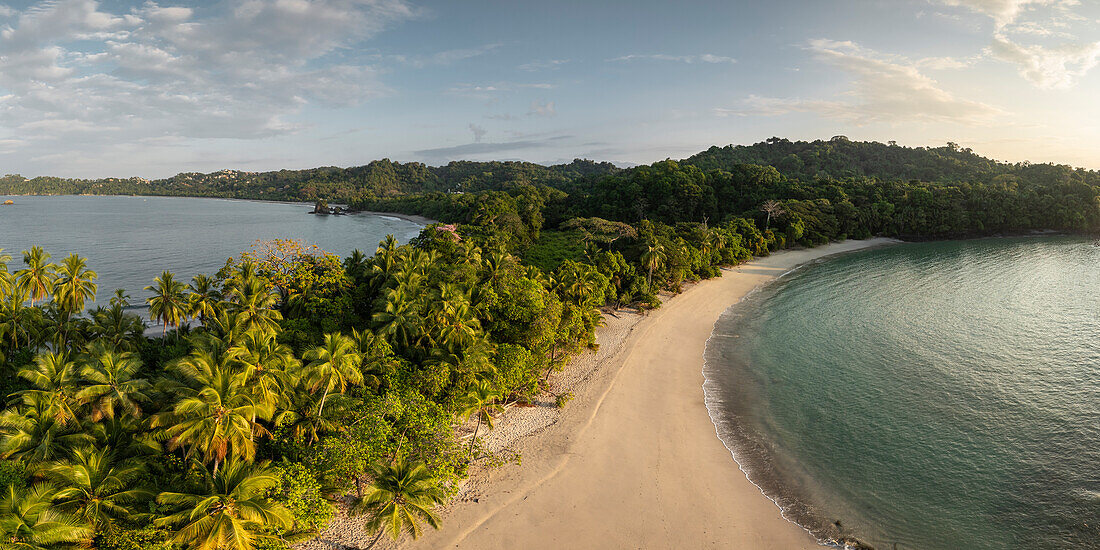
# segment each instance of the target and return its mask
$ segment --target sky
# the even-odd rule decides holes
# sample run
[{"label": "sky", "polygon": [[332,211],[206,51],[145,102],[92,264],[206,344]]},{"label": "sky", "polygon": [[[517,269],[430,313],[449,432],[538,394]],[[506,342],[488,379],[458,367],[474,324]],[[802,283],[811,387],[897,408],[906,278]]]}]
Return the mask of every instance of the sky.
[{"label": "sky", "polygon": [[549,164],[584,158],[627,165],[688,156],[713,145],[750,144],[773,136],[811,140],[843,135],[855,140],[895,141],[908,146],[939,146],[951,141],[1002,161],[1058,162],[1100,170],[1100,2],[1093,0],[903,0],[759,1],[293,0],[228,0],[211,2],[56,0],[29,2],[0,0],[0,173],[78,177],[163,177],[184,171],[255,170],[361,165],[380,158],[437,165],[453,160],[524,160]]}]

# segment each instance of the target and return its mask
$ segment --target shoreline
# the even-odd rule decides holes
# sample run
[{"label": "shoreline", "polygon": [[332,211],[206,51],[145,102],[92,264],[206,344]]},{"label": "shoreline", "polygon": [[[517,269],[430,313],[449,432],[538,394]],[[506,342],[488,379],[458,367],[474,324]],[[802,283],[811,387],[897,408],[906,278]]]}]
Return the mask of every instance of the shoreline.
[{"label": "shoreline", "polygon": [[424,226],[425,227],[432,224],[439,223],[438,221],[418,215],[389,212],[369,211],[352,211],[347,215],[357,215],[362,214],[395,218],[407,221]]},{"label": "shoreline", "polygon": [[[86,194],[28,194],[0,195],[4,197],[94,197],[150,198],[187,199],[205,199],[226,201],[262,203],[312,207],[314,203],[307,201],[294,201],[246,198],[178,195],[144,195],[138,194],[132,195]],[[423,216],[391,212],[367,211],[350,211],[346,215],[363,214],[396,218],[424,226],[440,222]]]},{"label": "shoreline", "polygon": [[[751,469],[745,463],[759,456],[752,456],[751,451],[759,451],[758,442],[744,439],[743,426],[722,416],[722,400],[719,384],[710,378],[715,372],[710,351],[711,342],[717,334],[717,326],[728,313],[740,307],[756,293],[807,266],[855,251],[866,251],[907,242],[889,238],[880,237],[867,240],[880,241],[880,243],[824,254],[797,264],[777,275],[760,283],[726,308],[715,321],[714,330],[708,338],[704,348],[703,383],[704,402],[714,427],[715,435],[728,451],[743,475],[761,494],[775,505],[786,520],[801,528],[822,546],[848,549],[871,548],[862,541],[835,529],[833,523],[821,522],[822,518],[812,515],[801,515],[808,513],[800,500],[792,500],[776,494],[784,492],[789,481],[782,477],[772,479],[772,483],[760,483],[759,472]],[[768,485],[774,491],[770,494],[764,485]],[[728,431],[724,435],[723,426]]]},{"label": "shoreline", "polygon": [[[642,315],[617,311],[598,332],[599,352],[582,354],[553,379],[555,392],[574,391],[576,399],[563,410],[545,406],[513,409],[501,416],[499,426],[485,437],[485,445],[494,452],[514,452],[522,455],[522,464],[489,469],[477,465],[453,501],[444,508],[442,530],[425,532],[418,541],[402,540],[404,548],[596,547],[609,548],[657,548],[674,547],[812,549],[821,546],[805,529],[783,517],[780,508],[748,479],[717,433],[704,397],[704,351],[718,317],[755,288],[811,261],[828,256],[899,242],[881,238],[864,241],[845,241],[811,249],[784,251],[724,270],[722,277],[696,283],[655,310]],[[329,548],[359,543],[361,526],[349,518],[300,548]]]}]

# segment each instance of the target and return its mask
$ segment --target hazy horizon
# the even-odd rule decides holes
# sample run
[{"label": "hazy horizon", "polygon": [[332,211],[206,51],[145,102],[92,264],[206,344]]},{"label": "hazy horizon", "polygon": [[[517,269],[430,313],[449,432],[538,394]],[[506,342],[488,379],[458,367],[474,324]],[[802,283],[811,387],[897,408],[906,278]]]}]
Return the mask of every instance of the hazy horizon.
[{"label": "hazy horizon", "polygon": [[[324,164],[295,166],[279,166],[270,168],[247,170],[230,166],[225,166],[208,170],[191,170],[185,169],[169,174],[150,175],[138,174],[105,174],[89,176],[74,176],[70,178],[93,180],[110,178],[125,179],[136,177],[152,180],[164,179],[183,173],[214,173],[225,170],[260,173],[284,170],[304,170],[329,167],[348,168],[363,166],[375,161],[388,160],[401,163],[424,162],[419,160],[408,160],[384,156],[364,160],[356,163],[339,165]],[[610,162],[620,168],[630,168],[668,159],[680,161],[696,153],[703,152],[705,148],[683,157],[660,157],[647,162],[620,162],[611,160],[576,157],[572,159],[560,159],[553,161],[534,161],[521,158],[488,158],[475,161],[476,162],[526,162],[547,166],[571,163],[575,160],[588,160],[599,163]],[[1047,163],[1052,162],[1033,159],[1007,160],[994,158],[975,150],[974,153],[1001,163],[1013,164],[1019,162]],[[48,173],[36,174],[21,174],[5,171],[5,175],[19,175],[29,179],[37,177],[71,177]],[[916,145],[897,143],[898,146],[914,148],[928,147],[935,148],[947,145],[947,143],[938,144]],[[734,146],[747,146],[767,140],[761,139],[750,143],[712,144],[717,147]],[[463,158],[456,158],[444,162],[424,163],[431,167],[438,167],[453,161],[472,160]],[[811,142],[817,140],[827,141],[834,136],[804,140]],[[1095,168],[1072,165],[1076,169],[1098,170]],[[959,147],[966,148],[966,144],[958,143]]]},{"label": "hazy horizon", "polygon": [[581,158],[631,165],[685,157],[714,145],[751,144],[774,136],[810,141],[844,134],[852,139],[936,147],[951,141],[1002,162],[1049,162],[1100,169],[1100,109],[1091,92],[1100,88],[1100,5],[1072,0],[853,0],[835,3],[680,2],[447,2],[398,0],[229,0],[210,2],[51,0],[0,3],[0,171],[28,176],[163,178],[180,172],[251,171],[361,165],[382,158],[439,165],[452,160],[521,160],[546,164]]}]

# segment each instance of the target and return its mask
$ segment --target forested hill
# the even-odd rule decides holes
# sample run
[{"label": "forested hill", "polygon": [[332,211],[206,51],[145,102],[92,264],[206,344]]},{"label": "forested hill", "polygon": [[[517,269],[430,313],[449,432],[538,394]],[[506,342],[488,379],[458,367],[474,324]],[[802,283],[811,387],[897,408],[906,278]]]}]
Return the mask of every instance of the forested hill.
[{"label": "forested hill", "polygon": [[[513,231],[535,233],[538,228],[553,229],[576,218],[593,218],[635,224],[645,220],[667,224],[723,224],[741,218],[762,230],[777,229],[773,246],[808,245],[849,237],[862,238],[877,235],[916,239],[961,237],[1049,230],[1089,233],[1100,232],[1100,173],[1054,164],[1000,163],[953,144],[938,148],[910,148],[871,142],[853,142],[838,136],[828,141],[796,142],[775,138],[750,146],[715,147],[681,161],[666,160],[613,173],[582,177],[553,187],[521,187],[511,191],[456,194],[432,193],[389,197],[356,203],[362,209],[394,211],[424,215],[446,222],[468,223],[482,218],[506,225],[525,218],[527,229],[512,223]],[[526,214],[537,211],[539,219]]]},{"label": "forested hill", "polygon": [[[645,219],[666,223],[721,223],[736,218],[750,220],[762,229],[796,227],[788,240],[814,242],[849,236],[885,235],[912,238],[940,238],[1049,229],[1079,232],[1100,232],[1100,172],[1053,164],[1001,163],[950,142],[944,147],[904,147],[891,143],[857,142],[840,136],[811,142],[774,138],[748,146],[713,147],[681,161],[668,160],[628,169],[586,160],[551,166],[522,162],[453,162],[440,167],[380,160],[359,167],[255,172],[225,170],[208,174],[184,173],[163,180],[119,179],[80,180],[44,177],[29,179],[16,176],[0,177],[0,194],[121,194],[189,196],[350,203],[354,208],[423,214],[441,221],[467,223],[479,216],[506,225],[503,220],[525,220],[526,230],[517,225],[512,229],[537,234],[540,228],[552,229],[572,218],[594,217],[633,224]],[[773,219],[759,209],[767,201],[777,201],[788,215]]]},{"label": "forested hill", "polygon": [[951,143],[941,147],[902,147],[893,142],[886,143],[852,141],[843,136],[837,136],[827,141],[792,141],[774,137],[754,145],[714,147],[685,159],[682,163],[694,165],[705,171],[719,169],[728,171],[739,164],[752,164],[774,167],[789,179],[808,181],[824,178],[868,177],[885,182],[908,181],[951,183],[978,183],[1015,182],[1045,185],[1076,180],[1100,186],[1100,172],[1074,168],[1066,165],[1021,163],[1002,163],[976,154],[970,149]]},{"label": "forested hill", "polygon": [[323,199],[333,202],[348,202],[420,192],[503,190],[522,185],[563,186],[566,182],[582,177],[612,174],[620,170],[612,164],[579,159],[567,164],[548,166],[525,162],[480,162],[456,161],[436,168],[419,163],[401,163],[383,159],[362,166],[346,168],[332,167],[264,172],[226,170],[210,173],[182,173],[166,179],[150,180],[139,178],[107,178],[91,180],[48,177],[25,178],[16,174],[0,177],[0,194],[98,194],[194,196],[275,200],[311,200]]}]

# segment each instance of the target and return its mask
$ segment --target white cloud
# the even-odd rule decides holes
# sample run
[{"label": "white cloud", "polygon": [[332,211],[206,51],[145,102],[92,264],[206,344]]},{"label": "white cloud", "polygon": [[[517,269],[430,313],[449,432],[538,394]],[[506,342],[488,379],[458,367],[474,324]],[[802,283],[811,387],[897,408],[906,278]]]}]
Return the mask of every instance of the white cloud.
[{"label": "white cloud", "polygon": [[416,68],[422,68],[432,66],[441,66],[450,65],[456,62],[481,56],[496,50],[502,45],[495,43],[472,48],[453,49],[426,55],[379,55],[374,57],[380,60],[387,61]]},{"label": "white cloud", "polygon": [[517,68],[520,70],[532,72],[551,69],[555,69],[569,62],[569,60],[557,59],[549,59],[551,60],[539,61],[535,61],[519,65]]},{"label": "white cloud", "polygon": [[983,103],[958,98],[940,87],[936,81],[925,75],[912,63],[865,49],[854,43],[825,40],[812,40],[807,48],[819,59],[853,76],[852,89],[837,99],[811,99],[750,96],[738,108],[716,109],[715,114],[722,116],[776,116],[796,112],[809,112],[859,125],[882,122],[891,123],[914,121],[929,121],[971,124],[984,122],[1001,111]]},{"label": "white cloud", "polygon": [[1005,35],[999,33],[994,38],[989,50],[992,55],[1000,59],[1017,65],[1021,75],[1041,89],[1063,89],[1072,87],[1078,78],[1082,77],[1100,62],[1100,42],[1084,44],[1065,44],[1055,47],[1046,47],[1039,45],[1023,45],[1015,42]]},{"label": "white cloud", "polygon": [[690,55],[645,54],[632,54],[609,59],[608,62],[626,62],[640,60],[651,60],[677,62],[689,64],[729,64],[736,63],[736,59],[729,57],[710,54]]},{"label": "white cloud", "polygon": [[[150,1],[124,14],[105,11],[96,0],[50,0],[13,14],[13,20],[0,31],[0,88],[11,93],[0,105],[0,127],[19,128],[26,147],[51,151],[80,139],[86,149],[163,137],[218,138],[259,138],[297,130],[302,126],[286,121],[306,105],[341,106],[355,104],[387,92],[373,66],[332,62],[328,54],[364,41],[394,21],[417,16],[418,12],[401,0],[229,0],[224,11],[199,13],[188,7],[163,5]],[[46,158],[28,149],[28,158]]]},{"label": "white cloud", "polygon": [[959,7],[963,7],[988,16],[993,19],[998,29],[1013,22],[1027,9],[1031,7],[1058,5],[1072,6],[1078,4],[1077,0],[941,0],[944,5]]},{"label": "white cloud", "polygon": [[531,102],[529,110],[527,114],[529,116],[552,117],[556,115],[555,105],[553,101],[547,102],[535,100]]},{"label": "white cloud", "polygon": [[931,57],[918,60],[916,64],[918,67],[935,70],[952,70],[963,69],[972,66],[977,60],[977,58],[936,57]]},{"label": "white cloud", "polygon": [[[992,18],[996,26],[990,46],[986,50],[987,55],[1016,65],[1021,76],[1041,89],[1064,89],[1072,87],[1076,81],[1097,65],[1100,54],[1100,42],[1079,42],[1068,30],[1073,23],[1083,18],[1072,10],[1080,5],[1079,0],[941,0],[943,4],[964,7]],[[1026,44],[1017,38],[1024,35],[1047,41],[1043,43]],[[1057,46],[1049,45],[1050,38],[1060,38],[1067,41]],[[1033,13],[1040,6],[1053,9],[1042,13]]]}]

